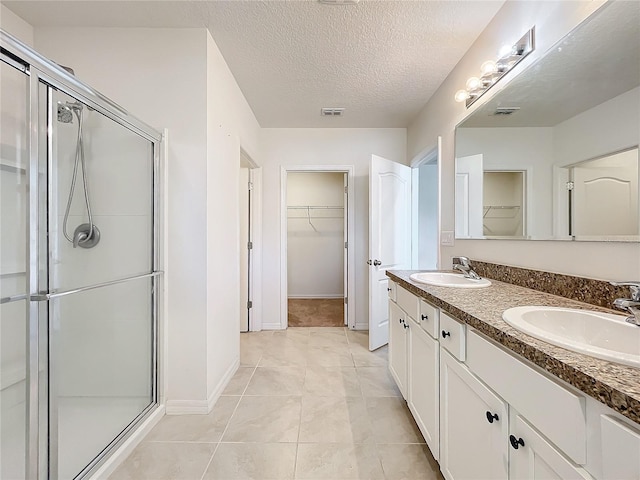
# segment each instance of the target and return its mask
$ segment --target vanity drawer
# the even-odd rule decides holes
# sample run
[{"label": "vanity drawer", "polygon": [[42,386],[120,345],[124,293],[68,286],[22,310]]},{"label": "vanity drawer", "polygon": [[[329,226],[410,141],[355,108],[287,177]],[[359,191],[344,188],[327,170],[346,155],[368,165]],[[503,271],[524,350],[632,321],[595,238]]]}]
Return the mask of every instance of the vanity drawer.
[{"label": "vanity drawer", "polygon": [[395,302],[396,300],[397,285],[394,281],[390,280],[389,279],[387,288],[388,294],[389,299]]},{"label": "vanity drawer", "polygon": [[398,286],[396,290],[396,303],[412,318],[417,321],[419,318],[419,300],[417,296],[411,293],[402,287]]},{"label": "vanity drawer", "polygon": [[459,322],[443,312],[440,312],[439,325],[439,337],[440,345],[450,352],[455,357],[461,361],[465,361],[466,357],[466,346],[465,331],[466,327],[464,323]]},{"label": "vanity drawer", "polygon": [[440,310],[427,302],[423,300],[420,300],[420,310],[419,317],[416,319],[419,323],[422,329],[431,335],[433,338],[438,339],[439,335],[439,318]]},{"label": "vanity drawer", "polygon": [[526,364],[501,347],[486,339],[473,330],[469,330],[467,342],[467,364],[470,370],[480,378],[534,425],[539,431],[578,465],[584,465],[586,461],[586,401],[583,395],[575,393],[564,386],[558,381]]}]

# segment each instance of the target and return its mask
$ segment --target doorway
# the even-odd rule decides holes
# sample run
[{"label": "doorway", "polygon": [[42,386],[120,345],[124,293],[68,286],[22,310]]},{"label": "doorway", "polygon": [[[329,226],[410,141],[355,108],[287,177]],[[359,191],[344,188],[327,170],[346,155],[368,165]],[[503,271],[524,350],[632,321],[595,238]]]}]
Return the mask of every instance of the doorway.
[{"label": "doorway", "polygon": [[281,240],[282,244],[281,327],[333,327],[346,326],[355,327],[353,308],[349,303],[353,282],[353,270],[349,242],[353,235],[352,204],[350,198],[352,167],[312,167],[282,168],[282,221]]}]

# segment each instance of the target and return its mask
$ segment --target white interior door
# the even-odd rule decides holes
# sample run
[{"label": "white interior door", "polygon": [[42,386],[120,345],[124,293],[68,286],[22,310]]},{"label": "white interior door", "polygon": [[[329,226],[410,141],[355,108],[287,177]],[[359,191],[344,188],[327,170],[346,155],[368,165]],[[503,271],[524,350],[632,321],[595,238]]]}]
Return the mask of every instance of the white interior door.
[{"label": "white interior door", "polygon": [[348,216],[349,208],[348,201],[349,203],[348,192],[348,176],[345,172],[344,177],[344,190],[343,213],[343,227],[344,245],[343,268],[343,297],[345,301],[343,308],[344,314],[344,325],[348,327],[348,306],[346,302],[348,298],[348,250],[349,246],[348,227]]},{"label": "white interior door", "polygon": [[638,214],[638,149],[632,149],[605,158],[584,162],[573,167],[574,189],[573,193],[574,203],[574,225],[573,236],[639,235]]},{"label": "white interior door", "polygon": [[370,222],[369,231],[369,349],[374,350],[388,343],[389,333],[389,320],[386,270],[391,269],[411,269],[411,168],[372,154],[370,166],[369,189]]},{"label": "white interior door", "polygon": [[250,180],[250,172],[249,168],[240,168],[239,197],[239,207],[240,229],[239,235],[240,245],[240,303],[239,307],[240,317],[240,332],[247,332],[249,328],[248,322],[249,308],[248,310],[249,294],[249,274],[250,252],[248,248],[250,239],[249,224],[249,192],[248,188]]},{"label": "white interior door", "polygon": [[474,238],[478,238],[483,236],[483,154],[474,155],[456,158],[455,197],[455,229],[456,237],[461,238],[467,237]]}]

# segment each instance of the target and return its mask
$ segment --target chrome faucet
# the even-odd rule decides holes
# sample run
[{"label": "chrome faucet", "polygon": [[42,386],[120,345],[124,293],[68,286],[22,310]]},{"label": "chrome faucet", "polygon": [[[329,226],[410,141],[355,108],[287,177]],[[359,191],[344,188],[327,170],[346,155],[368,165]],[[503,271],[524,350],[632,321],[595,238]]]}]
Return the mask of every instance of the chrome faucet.
[{"label": "chrome faucet", "polygon": [[463,273],[464,277],[476,280],[481,280],[481,278],[472,268],[468,258],[463,256],[453,257],[452,260],[453,266],[453,270],[459,271]]},{"label": "chrome faucet", "polygon": [[635,282],[631,281],[629,282],[610,282],[611,285],[618,286],[628,286],[630,289],[630,298],[618,298],[614,300],[613,305],[620,309],[625,310],[632,314],[625,320],[627,322],[640,327],[640,281]]}]

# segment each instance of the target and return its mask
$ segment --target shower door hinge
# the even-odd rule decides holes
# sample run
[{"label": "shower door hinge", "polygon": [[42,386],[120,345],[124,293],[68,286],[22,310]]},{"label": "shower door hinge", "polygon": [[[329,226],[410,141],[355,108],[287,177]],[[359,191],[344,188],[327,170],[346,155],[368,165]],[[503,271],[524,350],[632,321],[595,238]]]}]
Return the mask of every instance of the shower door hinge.
[{"label": "shower door hinge", "polygon": [[573,181],[568,181],[570,182],[566,182],[566,188],[568,191],[572,191],[574,189],[574,185],[575,186]]},{"label": "shower door hinge", "polygon": [[344,303],[347,304],[348,304],[348,297],[344,297]]},{"label": "shower door hinge", "polygon": [[344,248],[347,249],[348,249],[348,242],[345,242],[344,244]]},{"label": "shower door hinge", "polygon": [[248,301],[247,304],[247,309],[251,309],[253,305],[252,302],[253,301]]},{"label": "shower door hinge", "polygon": [[253,190],[253,184],[252,182],[248,182],[248,190],[251,191]]},{"label": "shower door hinge", "polygon": [[347,194],[348,192],[348,186],[345,186],[344,189],[344,193]]},{"label": "shower door hinge", "polygon": [[253,244],[250,240],[247,244],[247,248],[248,250],[252,250],[253,248]]}]

